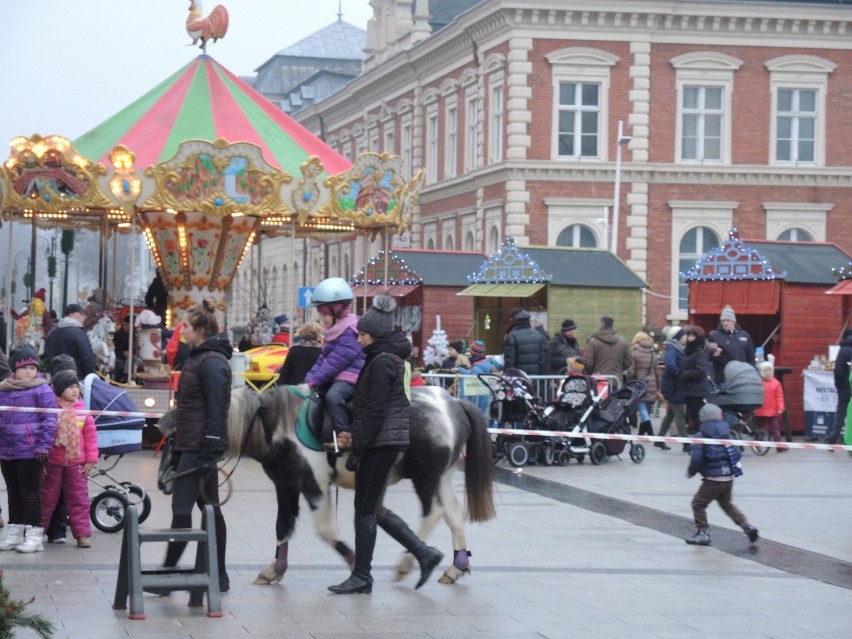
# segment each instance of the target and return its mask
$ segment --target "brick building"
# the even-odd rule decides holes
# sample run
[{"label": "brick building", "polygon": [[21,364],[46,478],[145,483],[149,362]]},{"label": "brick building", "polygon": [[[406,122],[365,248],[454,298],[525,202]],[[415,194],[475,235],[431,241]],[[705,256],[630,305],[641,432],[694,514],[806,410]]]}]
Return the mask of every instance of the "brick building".
[{"label": "brick building", "polygon": [[[645,311],[648,325],[687,319],[686,288],[679,277],[701,255],[724,240],[732,226],[746,239],[833,241],[848,252],[852,249],[852,133],[852,5],[847,1],[690,1],[684,2],[501,0],[454,2],[387,0],[378,4],[368,30],[363,72],[339,92],[296,113],[297,119],[348,158],[372,149],[400,154],[408,168],[424,167],[427,179],[410,237],[401,242],[414,248],[494,252],[508,234],[521,245],[607,247],[615,241],[617,254],[650,285]],[[360,239],[335,241],[302,259],[308,282],[343,273],[382,245]]]}]

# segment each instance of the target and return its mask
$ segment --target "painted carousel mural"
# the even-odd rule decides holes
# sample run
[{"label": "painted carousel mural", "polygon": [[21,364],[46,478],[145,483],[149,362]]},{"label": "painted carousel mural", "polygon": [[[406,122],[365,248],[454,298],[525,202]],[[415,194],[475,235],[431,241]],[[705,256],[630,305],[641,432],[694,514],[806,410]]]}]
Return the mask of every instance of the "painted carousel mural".
[{"label": "painted carousel mural", "polygon": [[115,230],[143,233],[168,293],[169,324],[174,324],[188,306],[212,295],[224,311],[228,289],[243,258],[262,235],[304,237],[320,240],[333,234],[365,232],[372,235],[401,233],[408,227],[423,181],[422,170],[407,180],[401,157],[366,152],[351,163],[206,54],[206,42],[222,37],[227,27],[227,12],[217,6],[218,26],[205,25],[192,7],[186,31],[201,43],[203,53],[131,104],[73,142],[58,135],[15,138],[0,174],[0,203],[4,220],[26,221],[41,228],[89,228],[109,233]]}]

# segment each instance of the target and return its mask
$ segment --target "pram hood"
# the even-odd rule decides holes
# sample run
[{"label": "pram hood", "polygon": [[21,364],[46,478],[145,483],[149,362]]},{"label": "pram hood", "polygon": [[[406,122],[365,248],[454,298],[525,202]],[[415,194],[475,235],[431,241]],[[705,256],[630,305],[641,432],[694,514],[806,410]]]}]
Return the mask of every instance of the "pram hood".
[{"label": "pram hood", "polygon": [[[140,417],[97,415],[94,420],[98,436],[98,445],[100,455],[133,452],[141,449],[141,436],[144,425],[144,419]],[[110,384],[93,373],[86,376],[83,382],[83,397],[86,408],[90,410],[129,412],[139,412],[138,407],[126,391]]]},{"label": "pram hood", "polygon": [[751,410],[759,407],[763,404],[764,396],[764,388],[759,372],[750,364],[738,361],[729,361],[724,369],[725,385],[725,390],[718,393],[713,393],[707,398],[709,402],[726,407],[736,407],[741,410]]}]

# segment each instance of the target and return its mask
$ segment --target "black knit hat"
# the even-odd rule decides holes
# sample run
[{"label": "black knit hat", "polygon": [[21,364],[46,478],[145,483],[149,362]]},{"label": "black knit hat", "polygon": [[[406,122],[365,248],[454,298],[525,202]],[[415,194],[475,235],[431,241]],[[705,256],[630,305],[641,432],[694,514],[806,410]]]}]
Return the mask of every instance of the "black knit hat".
[{"label": "black knit hat", "polygon": [[51,376],[55,376],[60,371],[70,370],[76,373],[77,369],[76,361],[72,356],[65,354],[58,354],[50,361],[51,371]]},{"label": "black knit hat", "polygon": [[38,367],[40,364],[40,359],[36,350],[31,346],[23,344],[14,348],[10,354],[9,361],[11,368],[15,371],[25,366],[32,365]]},{"label": "black knit hat", "polygon": [[79,385],[80,383],[75,371],[69,370],[61,370],[52,376],[51,383],[57,397],[61,396],[66,389],[74,385]]},{"label": "black knit hat", "polygon": [[455,352],[460,353],[460,354],[464,352],[464,343],[460,340],[455,340],[449,344],[449,348],[450,347],[457,351]]},{"label": "black knit hat", "polygon": [[577,324],[571,319],[567,319],[562,322],[561,329],[563,331],[568,331],[577,329]]},{"label": "black knit hat", "polygon": [[378,295],[374,298],[372,307],[358,320],[357,327],[358,331],[368,334],[375,338],[379,339],[391,334],[393,331],[393,312],[396,306],[394,299],[387,295]]}]

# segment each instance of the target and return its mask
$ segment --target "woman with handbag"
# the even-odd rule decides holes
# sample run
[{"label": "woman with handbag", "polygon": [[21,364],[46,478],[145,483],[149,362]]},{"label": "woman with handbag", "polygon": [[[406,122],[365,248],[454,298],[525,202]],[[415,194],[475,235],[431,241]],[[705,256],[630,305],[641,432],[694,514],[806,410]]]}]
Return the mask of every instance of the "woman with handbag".
[{"label": "woman with handbag", "polygon": [[[633,337],[631,349],[632,361],[627,374],[627,380],[639,379],[646,382],[646,391],[637,405],[640,418],[638,435],[654,435],[650,414],[650,406],[656,401],[660,385],[660,370],[653,340],[646,332],[640,331]],[[660,442],[664,448],[669,448],[665,443]]]}]

